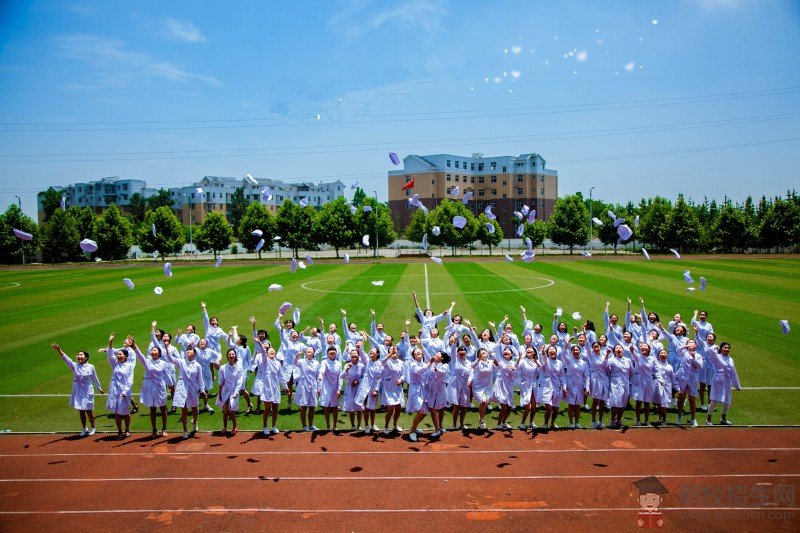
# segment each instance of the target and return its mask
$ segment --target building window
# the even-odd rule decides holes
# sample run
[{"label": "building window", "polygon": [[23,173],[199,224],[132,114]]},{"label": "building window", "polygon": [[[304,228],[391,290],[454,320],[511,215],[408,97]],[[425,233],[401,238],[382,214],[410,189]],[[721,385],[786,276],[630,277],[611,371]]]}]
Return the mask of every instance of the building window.
[{"label": "building window", "polygon": [[493,195],[497,195],[497,189],[491,189],[491,194]]},{"label": "building window", "polygon": [[470,163],[470,170],[474,171],[475,170],[475,166],[474,162],[472,163]]},{"label": "building window", "polygon": [[543,200],[541,203],[541,207],[543,210],[545,206],[545,202]]},{"label": "building window", "polygon": [[448,194],[448,196],[451,192],[451,191],[450,187],[447,187],[446,190],[446,194]]},{"label": "building window", "polygon": [[504,205],[502,208],[502,212],[507,212],[507,206]]},{"label": "building window", "polygon": [[482,189],[478,191],[478,195],[481,197],[484,196],[485,191]]},{"label": "building window", "polygon": [[523,182],[523,176],[521,175],[517,175],[517,182],[519,183]]},{"label": "building window", "polygon": [[523,188],[517,188],[517,195],[523,195]]},{"label": "building window", "polygon": [[544,176],[540,176],[540,183],[544,183],[545,179]]},{"label": "building window", "polygon": [[491,162],[490,165],[491,170],[496,170],[496,162]]},{"label": "building window", "polygon": [[410,196],[411,190],[409,189],[407,189],[404,191],[406,196]]},{"label": "building window", "polygon": [[455,182],[459,182],[459,177],[460,176],[456,175],[454,180]]},{"label": "building window", "polygon": [[479,171],[483,171],[484,169],[484,163],[479,163],[478,165],[478,169]]},{"label": "building window", "polygon": [[448,159],[446,162],[446,165],[448,168],[451,167],[451,160]]},{"label": "building window", "polygon": [[447,182],[451,181],[451,176],[452,175],[448,174],[446,176],[446,181],[449,181]]},{"label": "building window", "polygon": [[432,185],[435,185],[435,180],[432,179],[431,182]]},{"label": "building window", "polygon": [[543,187],[541,190],[540,188],[540,192],[543,196],[545,194],[545,190]]},{"label": "building window", "polygon": [[502,183],[503,186],[506,186],[507,185],[507,181],[505,180],[503,180]]},{"label": "building window", "polygon": [[505,166],[502,167],[502,172],[505,173],[506,173],[507,169],[507,167]]},{"label": "building window", "polygon": [[485,182],[485,178],[483,177],[479,177],[478,179],[478,183],[481,184],[483,184]]},{"label": "building window", "polygon": [[505,194],[502,194],[502,198],[505,199],[507,198],[507,194],[503,193]]},{"label": "building window", "polygon": [[491,176],[490,178],[490,182],[492,183],[496,183],[497,181],[497,177],[495,176]]},{"label": "building window", "polygon": [[460,168],[459,165],[459,161],[455,161],[455,167],[456,169]]}]

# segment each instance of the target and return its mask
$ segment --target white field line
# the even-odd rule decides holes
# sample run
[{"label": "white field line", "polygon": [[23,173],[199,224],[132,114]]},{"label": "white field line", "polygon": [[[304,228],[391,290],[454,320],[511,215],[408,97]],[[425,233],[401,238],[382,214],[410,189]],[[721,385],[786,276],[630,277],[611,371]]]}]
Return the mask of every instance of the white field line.
[{"label": "white field line", "polygon": [[428,274],[427,263],[423,263],[424,269],[425,288],[426,304],[426,308],[430,310],[430,298],[429,289]]},{"label": "white field line", "polygon": [[[58,397],[70,397],[70,394],[62,393],[55,393],[51,394],[0,394],[0,398],[35,398]],[[771,387],[768,386],[764,387],[742,387],[742,390],[754,390],[777,391],[800,391],[800,387],[792,386],[781,386]],[[105,396],[108,394],[102,393],[95,393],[95,396]],[[138,397],[139,393],[140,392],[136,391],[131,394]],[[426,301],[426,307],[429,308],[429,301]],[[426,292],[427,290],[427,283],[426,285]],[[426,293],[426,300],[427,298],[427,291]]]},{"label": "white field line", "polygon": [[[214,508],[179,508],[175,509],[155,508],[125,509],[112,509],[33,511],[0,511],[1,516],[26,515],[84,515],[107,514],[161,514],[165,513],[176,514],[184,513],[199,514],[246,514],[259,513],[330,514],[394,513],[411,514],[436,512],[459,513],[507,513],[511,514],[564,513],[631,512],[641,511],[641,507],[549,508],[532,508],[528,509],[510,508],[413,508],[378,508],[324,509],[248,508]],[[800,511],[800,507],[662,507],[660,511],[717,512],[741,511],[756,512],[791,512]]]},{"label": "white field line", "polygon": [[[246,451],[248,456],[297,455],[301,456],[322,455],[371,455],[465,455],[478,454],[482,455],[501,454],[525,454],[529,455],[542,454],[585,454],[608,453],[696,453],[719,452],[800,452],[800,447],[708,447],[704,448],[629,448],[565,449],[561,450],[553,449],[524,449],[478,450],[453,449],[434,451],[426,451],[400,450],[394,451],[372,450],[348,451],[318,451],[314,450],[302,451],[277,450],[273,451]],[[193,455],[204,456],[227,456],[232,453],[228,451],[185,451],[153,452],[91,452],[55,453],[0,454],[0,459],[13,459],[23,457],[27,458],[36,457],[88,457],[111,456],[140,457],[164,457]]]},{"label": "white field line", "polygon": [[[172,476],[166,477],[85,478],[48,478],[0,479],[0,483],[62,483],[66,482],[81,483],[107,482],[111,483],[124,482],[202,481],[269,481],[276,479],[283,481],[371,481],[418,480],[427,481],[431,480],[454,481],[499,480],[503,481],[514,480],[520,480],[617,479],[640,479],[654,475],[653,473],[630,475],[553,475],[469,476],[338,476],[278,476],[274,475],[235,477],[178,477]],[[800,472],[791,474],[703,474],[703,478],[795,478],[800,477]],[[676,479],[697,478],[697,473],[691,474],[654,474],[660,479]]]}]

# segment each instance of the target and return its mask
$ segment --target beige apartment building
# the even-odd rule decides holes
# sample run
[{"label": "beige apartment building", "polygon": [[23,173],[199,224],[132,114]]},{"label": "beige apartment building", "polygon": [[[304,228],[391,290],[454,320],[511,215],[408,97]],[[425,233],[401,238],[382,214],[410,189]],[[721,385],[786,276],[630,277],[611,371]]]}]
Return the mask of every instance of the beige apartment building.
[{"label": "beige apartment building", "polygon": [[[416,207],[410,205],[408,201],[415,193],[428,209],[432,209],[445,198],[453,199],[452,192],[459,187],[458,201],[462,199],[467,190],[474,193],[467,206],[478,216],[490,204],[506,236],[514,235],[518,221],[512,214],[526,205],[536,210],[536,220],[548,220],[558,195],[558,172],[546,168],[546,161],[538,154],[530,153],[517,156],[486,157],[482,154],[476,153],[469,157],[449,154],[425,155],[408,155],[403,160],[403,169],[388,171],[388,189],[389,205],[396,230],[401,231],[407,226]],[[401,190],[411,179],[415,181],[412,189]]]}]

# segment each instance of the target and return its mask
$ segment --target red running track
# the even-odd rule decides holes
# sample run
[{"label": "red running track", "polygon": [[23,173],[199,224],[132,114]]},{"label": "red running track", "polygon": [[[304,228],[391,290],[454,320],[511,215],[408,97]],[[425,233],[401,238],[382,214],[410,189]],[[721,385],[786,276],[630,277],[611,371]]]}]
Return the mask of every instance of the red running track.
[{"label": "red running track", "polygon": [[114,434],[81,438],[70,435],[7,435],[0,438],[0,530],[66,531],[81,528],[106,531],[132,527],[137,530],[181,530],[279,527],[290,531],[305,530],[360,531],[396,525],[404,529],[483,531],[548,528],[637,530],[638,492],[631,483],[655,475],[668,491],[659,508],[667,530],[800,530],[800,511],[796,490],[800,476],[800,429],[669,428],[661,430],[521,432],[449,432],[436,442],[423,436],[417,444],[402,438],[346,433],[286,433],[267,438],[258,433],[241,433],[234,438],[205,433],[188,440],[137,435],[119,442]]}]

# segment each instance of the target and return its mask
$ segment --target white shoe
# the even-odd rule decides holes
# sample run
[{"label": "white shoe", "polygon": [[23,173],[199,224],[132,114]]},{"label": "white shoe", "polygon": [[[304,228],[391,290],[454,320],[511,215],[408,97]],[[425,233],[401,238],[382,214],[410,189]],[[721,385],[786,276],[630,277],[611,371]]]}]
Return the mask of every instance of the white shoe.
[{"label": "white shoe", "polygon": [[707,411],[708,407],[707,404],[701,404],[700,409],[702,411]]},{"label": "white shoe", "polygon": [[505,429],[509,429],[509,430],[513,429],[511,425],[507,422],[503,424]]},{"label": "white shoe", "polygon": [[696,419],[692,419],[691,422],[691,426],[694,427],[698,427],[698,423],[697,423]]},{"label": "white shoe", "polygon": [[469,426],[467,425],[461,425],[459,429],[461,430],[465,430],[469,429]]},{"label": "white shoe", "polygon": [[598,422],[597,428],[600,429],[604,429],[605,426],[604,426],[603,422]]},{"label": "white shoe", "polygon": [[720,421],[720,425],[722,425],[731,426],[732,424],[729,420],[725,419],[723,419]]},{"label": "white shoe", "polygon": [[446,433],[447,432],[447,428],[446,430],[443,426],[440,430],[442,434]]},{"label": "white shoe", "polygon": [[384,435],[389,435],[390,433],[390,431],[388,427],[384,428],[383,431]]},{"label": "white shoe", "polygon": [[403,432],[403,428],[398,425],[399,426],[395,426],[395,431],[399,433],[401,433]]},{"label": "white shoe", "polygon": [[682,425],[682,415],[678,415],[676,422],[677,425]]},{"label": "white shoe", "polygon": [[267,436],[271,434],[271,430],[265,427],[264,427],[262,431],[263,435]]},{"label": "white shoe", "polygon": [[523,431],[527,429],[527,426],[524,424],[520,424],[519,429],[523,430]]},{"label": "white shoe", "polygon": [[642,427],[641,421],[637,420],[634,425],[636,427]]},{"label": "white shoe", "polygon": [[372,431],[376,432],[376,433],[380,431],[380,429],[377,425],[373,425],[372,427]]},{"label": "white shoe", "polygon": [[184,432],[182,436],[183,439],[187,439],[189,438],[189,434],[188,432]]},{"label": "white shoe", "polygon": [[500,430],[505,429],[505,426],[501,423],[496,426],[496,429]]},{"label": "white shoe", "polygon": [[214,414],[214,409],[210,407],[209,406],[207,412],[210,414]]},{"label": "white shoe", "polygon": [[431,434],[431,438],[437,438],[441,436],[441,431],[439,431],[437,430]]},{"label": "white shoe", "polygon": [[319,429],[315,426],[313,425],[309,427],[309,430],[313,432],[319,431]]},{"label": "white shoe", "polygon": [[86,428],[82,428],[81,433],[80,431],[80,436],[83,437],[87,435],[88,434],[88,430]]},{"label": "white shoe", "polygon": [[97,430],[93,427],[91,428],[90,428],[87,434],[89,436],[95,435],[96,431]]},{"label": "white shoe", "polygon": [[569,426],[570,429],[575,429],[575,425],[574,423],[570,423]]},{"label": "white shoe", "polygon": [[364,431],[367,435],[371,434],[372,430],[373,429],[369,426],[368,425]]},{"label": "white shoe", "polygon": [[418,429],[416,431],[417,436],[418,435],[424,435],[424,430]]},{"label": "white shoe", "polygon": [[306,432],[310,431],[310,427],[308,426],[304,426],[303,429],[304,432]]},{"label": "white shoe", "polygon": [[591,411],[590,410],[590,408],[589,404],[585,404],[584,406],[584,410],[587,412]]},{"label": "white shoe", "polygon": [[356,426],[354,425],[351,426],[351,431],[356,431]]},{"label": "white shoe", "polygon": [[535,423],[531,423],[529,426],[530,429],[536,429],[538,427]]},{"label": "white shoe", "polygon": [[597,427],[597,422],[595,421],[596,422],[592,422],[592,428],[596,429]]},{"label": "white shoe", "polygon": [[712,426],[714,425],[712,421],[709,419],[706,420],[706,425],[708,426]]},{"label": "white shoe", "polygon": [[487,426],[486,425],[485,421],[482,419],[480,419],[479,422],[479,428],[482,429],[486,429]]},{"label": "white shoe", "polygon": [[550,429],[559,429],[559,427],[555,424],[551,424]]},{"label": "white shoe", "polygon": [[413,442],[417,442],[418,440],[418,438],[416,432],[411,432],[409,435],[409,439]]},{"label": "white shoe", "polygon": [[198,432],[198,423],[195,421],[193,424],[193,430],[195,433]]},{"label": "white shoe", "polygon": [[273,427],[271,431],[272,434],[275,435],[279,434],[280,432],[280,431],[277,427]]},{"label": "white shoe", "polygon": [[493,408],[492,408],[491,404],[487,404],[487,406],[486,411],[488,412],[492,412]]}]

